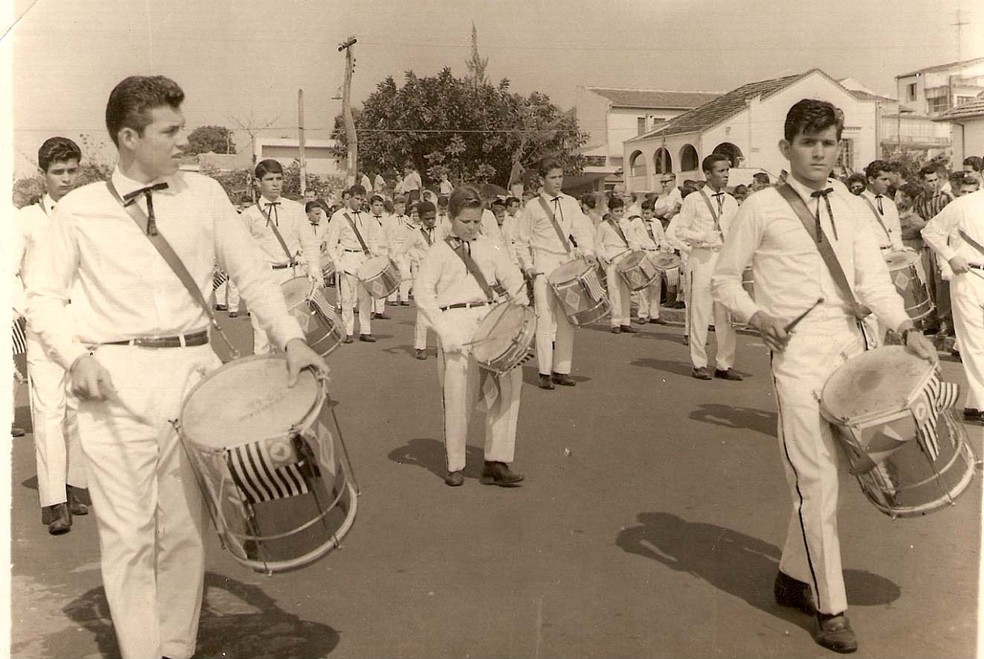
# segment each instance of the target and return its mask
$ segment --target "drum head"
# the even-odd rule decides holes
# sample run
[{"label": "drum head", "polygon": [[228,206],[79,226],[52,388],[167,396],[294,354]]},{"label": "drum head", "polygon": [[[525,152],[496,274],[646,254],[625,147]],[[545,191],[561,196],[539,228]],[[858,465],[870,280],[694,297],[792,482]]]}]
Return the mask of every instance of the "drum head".
[{"label": "drum head", "polygon": [[525,317],[524,308],[511,303],[506,302],[496,305],[481,321],[473,339],[476,342],[473,349],[474,356],[479,360],[489,361],[503,354],[512,344],[513,339],[520,333]]},{"label": "drum head", "polygon": [[623,271],[638,267],[641,262],[646,259],[647,253],[644,251],[639,250],[631,252],[620,261],[617,267],[618,271]]},{"label": "drum head", "polygon": [[295,307],[302,303],[308,296],[311,291],[312,287],[311,283],[307,277],[295,277],[285,282],[281,285],[287,308],[290,309]]},{"label": "drum head", "polygon": [[679,257],[674,254],[663,252],[658,252],[650,255],[651,260],[656,267],[661,270],[666,270],[674,268],[678,268],[681,262]]},{"label": "drum head", "polygon": [[548,276],[548,282],[555,284],[559,284],[576,279],[585,272],[591,268],[586,261],[582,259],[576,259],[559,266],[552,271]]},{"label": "drum head", "polygon": [[881,412],[891,413],[907,409],[910,397],[921,388],[934,369],[932,364],[909,353],[901,346],[890,346],[866,352],[850,360],[834,372],[824,386],[822,393],[822,406],[831,417],[847,422]]},{"label": "drum head", "polygon": [[362,263],[357,272],[357,276],[360,280],[365,281],[374,278],[388,268],[390,262],[388,258],[384,256],[376,256],[368,259]]},{"label": "drum head", "polygon": [[920,256],[914,252],[893,252],[885,255],[885,261],[890,271],[911,266],[920,260]]},{"label": "drum head", "polygon": [[231,362],[211,373],[192,390],[183,403],[180,418],[182,432],[193,443],[209,449],[228,448],[286,434],[292,426],[302,426],[318,404],[322,390],[315,376],[308,370],[302,371],[296,386],[287,388],[287,370],[285,357],[274,355],[250,356]]}]

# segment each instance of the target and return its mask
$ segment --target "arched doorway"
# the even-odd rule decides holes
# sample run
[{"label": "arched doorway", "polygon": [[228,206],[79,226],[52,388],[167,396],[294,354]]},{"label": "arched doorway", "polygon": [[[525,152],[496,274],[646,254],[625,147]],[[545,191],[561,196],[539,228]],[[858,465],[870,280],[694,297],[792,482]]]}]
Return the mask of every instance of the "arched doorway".
[{"label": "arched doorway", "polygon": [[685,144],[680,151],[680,170],[685,172],[690,171],[696,171],[699,167],[699,160],[697,151],[693,145],[689,144]]},{"label": "arched doorway", "polygon": [[659,174],[669,173],[673,171],[673,167],[672,158],[669,152],[666,148],[662,147],[657,149],[653,156],[654,168],[654,173]]},{"label": "arched doorway", "polygon": [[742,152],[737,146],[732,143],[724,142],[715,147],[712,153],[725,155],[729,159],[731,167],[738,167],[744,159]]}]

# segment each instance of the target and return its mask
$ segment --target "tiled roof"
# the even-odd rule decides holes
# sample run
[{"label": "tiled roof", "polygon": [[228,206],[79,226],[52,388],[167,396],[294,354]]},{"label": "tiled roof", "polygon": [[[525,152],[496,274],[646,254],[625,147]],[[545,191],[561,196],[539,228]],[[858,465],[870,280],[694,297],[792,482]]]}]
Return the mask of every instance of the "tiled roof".
[{"label": "tiled roof", "polygon": [[952,62],[945,64],[937,65],[917,70],[897,76],[897,78],[900,78],[912,76],[918,73],[927,73],[943,71],[950,69],[977,64],[984,62],[984,57],[968,60]]},{"label": "tiled roof", "polygon": [[720,92],[671,91],[665,90],[629,89],[598,87],[590,87],[585,88],[612,101],[613,106],[622,107],[660,109],[692,109],[720,96]]},{"label": "tiled roof", "polygon": [[849,92],[859,100],[867,100],[887,102],[896,103],[896,99],[860,90],[854,90],[848,89]]},{"label": "tiled roof", "polygon": [[955,107],[948,110],[935,117],[934,120],[938,121],[953,120],[967,118],[984,117],[984,98],[978,98],[978,99]]}]

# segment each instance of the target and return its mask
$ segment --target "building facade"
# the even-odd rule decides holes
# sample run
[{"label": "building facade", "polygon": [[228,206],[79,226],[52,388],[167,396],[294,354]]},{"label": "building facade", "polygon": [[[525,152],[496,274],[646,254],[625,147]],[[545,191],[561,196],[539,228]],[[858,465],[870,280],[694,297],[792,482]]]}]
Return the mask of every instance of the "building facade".
[{"label": "building facade", "polygon": [[935,117],[951,109],[975,100],[978,95],[984,91],[984,57],[929,67],[896,76],[897,96],[901,106],[917,115]]}]

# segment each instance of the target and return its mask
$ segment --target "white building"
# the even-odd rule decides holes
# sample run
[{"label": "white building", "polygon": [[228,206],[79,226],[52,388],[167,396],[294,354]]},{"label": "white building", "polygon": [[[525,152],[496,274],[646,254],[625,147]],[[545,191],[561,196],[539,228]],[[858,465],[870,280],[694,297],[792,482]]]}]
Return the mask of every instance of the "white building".
[{"label": "white building", "polygon": [[896,76],[898,98],[903,107],[919,115],[926,115],[934,117],[950,109],[975,100],[978,95],[984,91],[984,57],[970,60],[949,63],[925,68]]},{"label": "white building", "polygon": [[754,172],[766,171],[774,181],[788,165],[776,145],[782,137],[785,116],[789,108],[800,99],[811,98],[829,101],[846,114],[842,150],[837,167],[842,171],[860,170],[878,156],[877,119],[878,115],[877,98],[867,92],[850,90],[819,69],[814,69],[801,74],[749,83],[673,119],[644,135],[626,140],[623,151],[627,189],[634,192],[657,191],[657,177],[664,172],[676,172],[678,181],[689,178],[698,180],[703,178],[700,168],[701,159],[712,153],[723,153],[731,158],[732,170],[730,185],[748,184]]},{"label": "white building", "polygon": [[[305,157],[307,173],[324,177],[339,177],[344,178],[345,174],[344,166],[340,166],[331,150],[338,144],[335,140],[327,139],[306,139],[305,144]],[[258,162],[264,159],[274,159],[287,167],[300,158],[299,147],[299,142],[297,138],[281,138],[257,137],[254,142],[254,153]]]},{"label": "white building", "polygon": [[648,132],[685,112],[719,96],[720,92],[671,91],[650,89],[633,89],[587,86],[578,86],[575,109],[580,129],[589,134],[589,140],[582,150],[588,161],[582,177],[569,177],[565,182],[565,190],[578,191],[602,191],[623,184],[623,146],[625,141]]},{"label": "white building", "polygon": [[943,125],[950,124],[952,135],[953,155],[952,159],[953,169],[959,169],[964,159],[970,156],[984,156],[984,92],[978,98],[941,113],[934,120]]}]

